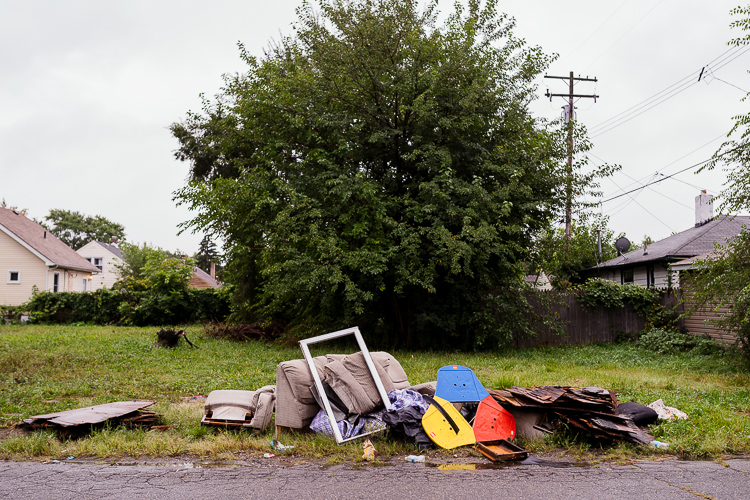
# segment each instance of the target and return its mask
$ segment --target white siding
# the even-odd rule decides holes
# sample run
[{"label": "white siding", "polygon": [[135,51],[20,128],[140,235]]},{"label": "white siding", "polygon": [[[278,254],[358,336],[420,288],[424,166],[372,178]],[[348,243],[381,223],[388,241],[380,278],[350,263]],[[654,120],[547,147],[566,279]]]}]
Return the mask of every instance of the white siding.
[{"label": "white siding", "polygon": [[89,284],[90,286],[89,290],[92,291],[104,288],[110,288],[119,278],[115,265],[123,264],[122,260],[93,240],[77,250],[77,253],[85,258],[91,258],[93,263],[93,258],[102,258],[102,263],[103,269],[102,273],[93,275]]}]

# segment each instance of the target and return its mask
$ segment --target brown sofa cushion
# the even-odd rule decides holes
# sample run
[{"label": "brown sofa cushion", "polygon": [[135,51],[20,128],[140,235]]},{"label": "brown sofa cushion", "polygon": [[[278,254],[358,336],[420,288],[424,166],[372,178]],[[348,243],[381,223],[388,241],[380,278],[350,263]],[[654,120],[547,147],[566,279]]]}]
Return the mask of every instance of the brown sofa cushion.
[{"label": "brown sofa cushion", "polygon": [[[374,381],[365,361],[363,353],[359,352],[348,356],[340,361],[332,361],[324,367],[325,380],[352,413],[361,414],[369,413],[383,405],[382,401]],[[374,360],[373,363],[386,393],[394,389],[391,379],[386,370],[379,361]]]}]

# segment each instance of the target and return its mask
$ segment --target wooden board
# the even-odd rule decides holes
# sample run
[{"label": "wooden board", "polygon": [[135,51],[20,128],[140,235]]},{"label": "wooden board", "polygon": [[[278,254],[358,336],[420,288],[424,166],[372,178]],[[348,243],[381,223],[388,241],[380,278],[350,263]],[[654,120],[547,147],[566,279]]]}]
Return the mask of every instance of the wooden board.
[{"label": "wooden board", "polygon": [[474,447],[492,461],[501,461],[522,460],[528,457],[528,452],[524,449],[504,439],[500,440],[477,442]]}]

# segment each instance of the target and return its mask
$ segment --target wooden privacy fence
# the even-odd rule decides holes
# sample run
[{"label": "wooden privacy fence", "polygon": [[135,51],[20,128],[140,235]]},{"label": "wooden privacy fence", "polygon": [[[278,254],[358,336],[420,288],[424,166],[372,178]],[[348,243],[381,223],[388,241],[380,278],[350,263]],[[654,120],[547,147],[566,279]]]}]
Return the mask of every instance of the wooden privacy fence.
[{"label": "wooden privacy fence", "polygon": [[[530,347],[542,345],[583,344],[613,342],[617,333],[630,334],[644,330],[645,319],[637,314],[632,306],[628,304],[619,308],[609,308],[599,305],[592,307],[584,306],[579,300],[579,291],[535,291],[536,297],[532,295],[531,300],[537,314],[552,314],[561,321],[564,335],[556,334],[551,328],[540,324],[537,328],[537,335],[533,337],[519,337],[514,340],[517,347]],[[661,304],[671,307],[679,303],[679,292],[671,291],[663,291],[660,296]],[[682,311],[682,305],[678,305],[678,311]],[[679,326],[682,330],[682,319]]]}]

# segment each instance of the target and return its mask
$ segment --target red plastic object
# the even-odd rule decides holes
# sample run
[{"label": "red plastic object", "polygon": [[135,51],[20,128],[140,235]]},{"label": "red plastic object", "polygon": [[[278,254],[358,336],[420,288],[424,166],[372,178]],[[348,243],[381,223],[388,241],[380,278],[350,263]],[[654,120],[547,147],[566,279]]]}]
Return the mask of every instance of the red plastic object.
[{"label": "red plastic object", "polygon": [[501,440],[501,439],[510,440],[515,439],[516,429],[516,425],[514,417],[497,402],[491,395],[480,401],[474,421],[473,428],[477,442]]}]

